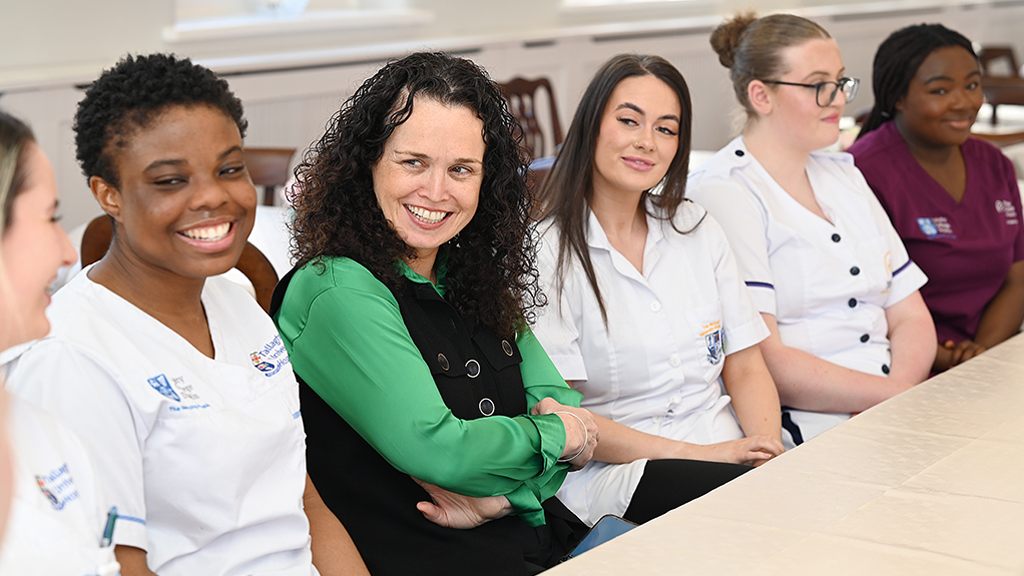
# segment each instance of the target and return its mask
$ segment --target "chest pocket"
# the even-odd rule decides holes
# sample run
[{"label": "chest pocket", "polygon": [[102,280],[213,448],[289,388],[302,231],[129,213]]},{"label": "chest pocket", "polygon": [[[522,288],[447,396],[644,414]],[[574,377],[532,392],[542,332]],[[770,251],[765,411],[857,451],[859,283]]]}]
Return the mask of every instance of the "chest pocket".
[{"label": "chest pocket", "polygon": [[[689,309],[684,312],[693,340],[693,344],[697,362],[692,366],[684,366],[684,370],[699,371],[703,380],[707,382],[717,377],[723,366],[725,355],[724,329],[720,301],[713,303]],[[681,361],[686,362],[687,358],[683,357]]]},{"label": "chest pocket", "polygon": [[428,366],[443,400],[456,417],[466,420],[495,415],[513,416],[527,413],[526,399],[519,365],[523,359],[514,340],[500,339],[471,320],[464,320],[449,303],[443,300],[430,285],[408,282],[402,291],[393,291],[398,301],[405,324],[424,361]]}]

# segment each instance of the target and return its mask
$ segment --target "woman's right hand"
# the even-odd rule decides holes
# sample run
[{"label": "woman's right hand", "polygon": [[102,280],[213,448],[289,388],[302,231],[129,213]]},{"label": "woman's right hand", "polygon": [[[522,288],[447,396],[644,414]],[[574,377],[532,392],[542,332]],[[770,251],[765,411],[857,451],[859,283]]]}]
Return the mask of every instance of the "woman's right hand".
[{"label": "woman's right hand", "polygon": [[933,367],[933,371],[937,372],[941,372],[953,367],[985,351],[985,347],[968,339],[955,344],[952,340],[948,340],[938,346],[936,357]]},{"label": "woman's right hand", "polygon": [[758,466],[777,456],[782,454],[785,450],[781,442],[770,436],[764,435],[757,435],[736,440],[707,445],[700,445],[688,444],[687,454],[679,457],[691,459]]},{"label": "woman's right hand", "polygon": [[564,405],[549,397],[543,399],[532,407],[531,414],[536,415],[556,414],[562,420],[566,435],[566,442],[561,458],[572,458],[569,462],[571,471],[582,469],[592,458],[599,439],[599,429],[592,413],[585,409]]}]

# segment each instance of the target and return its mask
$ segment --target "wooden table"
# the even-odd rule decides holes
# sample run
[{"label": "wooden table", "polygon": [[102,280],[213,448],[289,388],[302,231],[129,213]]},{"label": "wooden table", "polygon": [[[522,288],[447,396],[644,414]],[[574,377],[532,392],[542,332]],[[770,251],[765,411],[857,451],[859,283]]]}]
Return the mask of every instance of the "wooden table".
[{"label": "wooden table", "polygon": [[629,574],[772,575],[920,574],[925,575],[1024,574],[1024,336],[1017,336],[983,355],[883,403],[707,495],[546,573],[552,576]]}]

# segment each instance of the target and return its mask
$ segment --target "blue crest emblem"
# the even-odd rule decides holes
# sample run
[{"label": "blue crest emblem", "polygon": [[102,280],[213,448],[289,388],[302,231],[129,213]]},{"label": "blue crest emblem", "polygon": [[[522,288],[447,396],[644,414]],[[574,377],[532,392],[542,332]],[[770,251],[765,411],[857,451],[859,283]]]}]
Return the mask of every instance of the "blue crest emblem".
[{"label": "blue crest emblem", "polygon": [[250,353],[250,357],[253,364],[257,369],[263,372],[270,372],[274,370],[275,366],[273,363],[263,360],[262,356],[259,352]]},{"label": "blue crest emblem", "polygon": [[917,221],[919,227],[924,234],[928,236],[933,236],[938,234],[938,229],[930,218],[918,218]]},{"label": "blue crest emblem", "polygon": [[180,397],[172,387],[166,376],[162,374],[147,380],[149,385],[166,397],[179,402],[181,401]]},{"label": "blue crest emblem", "polygon": [[707,358],[710,363],[714,365],[719,363],[722,359],[723,355],[723,346],[721,334],[721,329],[712,331],[711,333],[705,335],[705,341],[708,353]]},{"label": "blue crest emblem", "polygon": [[50,501],[54,509],[59,510],[63,509],[63,505],[60,501],[48,488],[46,479],[42,476],[36,475],[35,477],[38,486],[47,499]]}]

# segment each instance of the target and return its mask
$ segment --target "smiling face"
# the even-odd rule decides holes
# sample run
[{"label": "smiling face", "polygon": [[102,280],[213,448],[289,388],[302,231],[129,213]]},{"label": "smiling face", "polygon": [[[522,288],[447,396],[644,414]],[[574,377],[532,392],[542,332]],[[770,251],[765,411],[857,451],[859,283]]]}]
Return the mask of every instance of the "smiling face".
[{"label": "smiling face", "polygon": [[637,193],[650,189],[664,177],[678,149],[681,108],[677,95],[665,82],[652,75],[628,77],[620,82],[611,93],[602,116],[594,154],[593,188],[595,193],[601,194],[622,192]]},{"label": "smiling face", "polygon": [[383,214],[406,244],[417,251],[418,257],[409,263],[413,270],[427,278],[433,278],[433,268],[438,248],[450,240],[470,222],[476,211],[484,175],[483,163],[485,148],[483,137],[483,123],[471,109],[459,106],[450,107],[431,99],[416,97],[410,117],[396,128],[386,143],[381,157],[372,167],[374,191]]},{"label": "smiling face", "polygon": [[200,279],[223,273],[235,265],[245,245],[255,218],[256,193],[245,168],[241,137],[234,121],[218,109],[206,106],[187,107],[174,105],[161,112],[146,127],[136,127],[112,154],[121,185],[116,189],[94,176],[91,183],[104,208],[117,220],[117,236],[111,254],[131,270],[146,273],[171,274],[187,278]]},{"label": "smiling face", "polygon": [[[767,85],[771,103],[771,113],[779,139],[795,149],[807,153],[826,147],[836,142],[839,137],[839,120],[843,113],[846,103],[844,92],[840,89],[834,99],[827,107],[817,106],[815,89],[806,87],[785,85]],[[833,39],[822,39],[818,38],[782,50],[782,57],[788,71],[779,78],[769,79],[802,84],[814,84],[827,81],[835,82],[844,76],[845,70],[837,44]]]},{"label": "smiling face", "polygon": [[77,257],[65,233],[56,221],[57,193],[54,172],[47,158],[35,143],[30,143],[23,151],[25,163],[25,187],[13,200],[10,224],[4,234],[0,253],[11,291],[10,295],[1,296],[0,306],[12,308],[3,312],[4,323],[13,328],[13,334],[5,326],[1,349],[26,341],[43,337],[49,332],[49,323],[44,312],[50,300],[46,287],[54,280],[59,267],[73,263]]},{"label": "smiling face", "polygon": [[907,94],[896,103],[896,125],[905,139],[921,147],[935,147],[958,146],[964,143],[970,134],[970,130],[984,99],[980,84],[981,74],[978,62],[967,50],[959,46],[937,48],[923,61],[909,85]]}]

